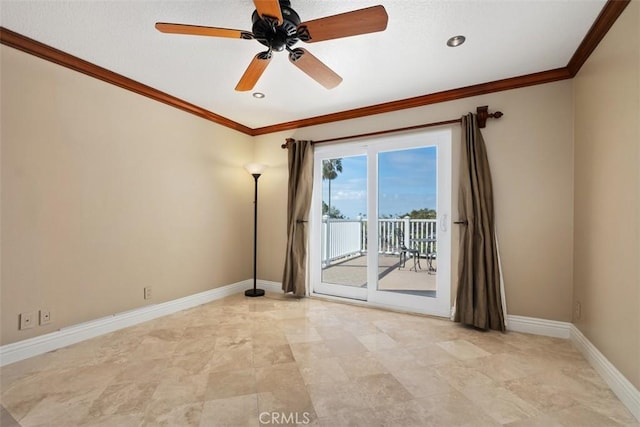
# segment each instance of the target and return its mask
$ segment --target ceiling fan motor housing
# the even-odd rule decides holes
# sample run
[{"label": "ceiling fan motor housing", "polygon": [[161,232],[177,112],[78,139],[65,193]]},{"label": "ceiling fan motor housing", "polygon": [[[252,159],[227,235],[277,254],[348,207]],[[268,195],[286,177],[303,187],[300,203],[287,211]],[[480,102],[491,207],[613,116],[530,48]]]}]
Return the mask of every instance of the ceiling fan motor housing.
[{"label": "ceiling fan motor housing", "polygon": [[276,19],[262,18],[255,10],[252,15],[252,33],[257,41],[275,51],[281,51],[288,47],[292,46],[299,41],[297,34],[297,28],[301,21],[299,16],[290,6],[290,1],[281,1],[280,6],[283,19],[283,23],[279,25]]}]

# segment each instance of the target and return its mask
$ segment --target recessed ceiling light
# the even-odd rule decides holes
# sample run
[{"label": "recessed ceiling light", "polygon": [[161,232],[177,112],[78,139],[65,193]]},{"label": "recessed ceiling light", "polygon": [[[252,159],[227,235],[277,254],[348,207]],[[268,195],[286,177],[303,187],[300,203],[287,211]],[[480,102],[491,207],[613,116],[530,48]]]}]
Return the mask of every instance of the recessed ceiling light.
[{"label": "recessed ceiling light", "polygon": [[466,40],[465,36],[461,35],[457,35],[450,38],[447,42],[447,46],[452,47],[457,47],[463,44]]},{"label": "recessed ceiling light", "polygon": [[265,94],[260,92],[255,92],[252,94],[254,98],[256,98],[261,99],[265,97]]}]

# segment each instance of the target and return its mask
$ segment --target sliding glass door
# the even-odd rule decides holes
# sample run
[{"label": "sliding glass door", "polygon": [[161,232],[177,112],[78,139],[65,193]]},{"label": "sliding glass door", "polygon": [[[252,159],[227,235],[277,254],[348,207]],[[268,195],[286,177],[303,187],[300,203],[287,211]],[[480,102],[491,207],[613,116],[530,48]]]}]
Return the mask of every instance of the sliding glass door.
[{"label": "sliding glass door", "polygon": [[311,280],[313,293],[365,300],[374,305],[403,309],[448,317],[450,309],[450,246],[451,130],[439,130],[330,146],[318,146],[315,150],[314,198],[312,203]]}]

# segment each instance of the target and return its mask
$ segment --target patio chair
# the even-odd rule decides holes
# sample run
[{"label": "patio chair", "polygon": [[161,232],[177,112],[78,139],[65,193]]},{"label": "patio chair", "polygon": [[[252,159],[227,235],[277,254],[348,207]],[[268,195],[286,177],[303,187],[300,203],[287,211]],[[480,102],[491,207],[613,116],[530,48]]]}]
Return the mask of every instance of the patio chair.
[{"label": "patio chair", "polygon": [[433,266],[433,262],[437,257],[437,253],[434,249],[434,245],[437,240],[434,234],[429,236],[426,254],[425,255],[427,262],[427,270],[429,274],[435,273],[437,269]]},{"label": "patio chair", "polygon": [[433,267],[433,262],[436,258],[437,256],[436,252],[428,252],[426,255],[428,266],[428,274],[435,273],[437,268]]},{"label": "patio chair", "polygon": [[404,233],[399,227],[394,230],[398,240],[398,250],[400,254],[400,260],[399,264],[398,269],[405,267],[406,263],[407,255],[409,254],[412,256],[414,265],[410,270],[414,269],[417,273],[417,268],[422,269],[420,262],[420,253],[418,249],[410,248],[405,245]]}]

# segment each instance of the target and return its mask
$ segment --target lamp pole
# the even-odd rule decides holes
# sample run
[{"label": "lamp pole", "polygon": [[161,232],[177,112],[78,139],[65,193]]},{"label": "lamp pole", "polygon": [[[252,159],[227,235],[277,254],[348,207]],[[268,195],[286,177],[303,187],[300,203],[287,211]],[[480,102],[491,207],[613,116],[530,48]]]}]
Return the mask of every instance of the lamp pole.
[{"label": "lamp pole", "polygon": [[253,288],[245,291],[245,296],[250,297],[258,297],[266,295],[264,289],[257,289],[257,224],[258,202],[258,180],[262,172],[266,166],[254,163],[245,165],[245,169],[254,177],[255,186],[254,197],[254,239],[253,262]]}]

